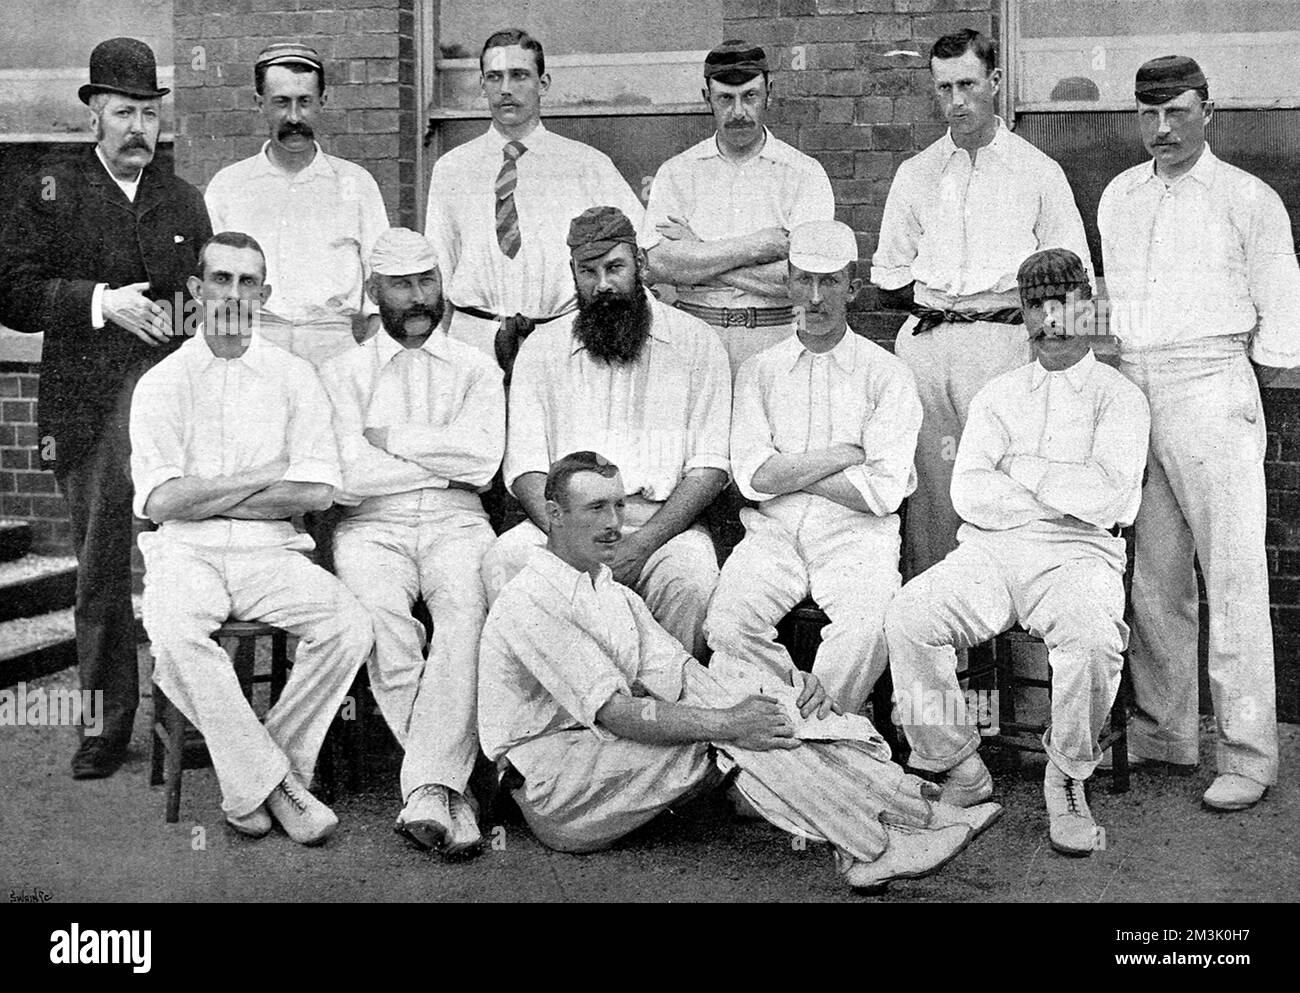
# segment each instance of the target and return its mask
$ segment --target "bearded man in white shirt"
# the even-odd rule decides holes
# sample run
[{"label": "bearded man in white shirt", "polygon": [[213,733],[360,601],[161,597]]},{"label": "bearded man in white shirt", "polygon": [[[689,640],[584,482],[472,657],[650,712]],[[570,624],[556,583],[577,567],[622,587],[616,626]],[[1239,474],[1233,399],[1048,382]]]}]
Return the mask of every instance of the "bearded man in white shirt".
[{"label": "bearded man in white shirt", "polygon": [[[136,514],[161,526],[139,537],[145,566],[143,619],[155,659],[154,682],[204,736],[222,793],[225,818],[238,832],[258,838],[270,832],[273,817],[296,842],[322,843],[337,827],[337,816],[308,791],[317,756],[331,722],[372,644],[370,617],[340,581],[310,560],[312,538],[295,530],[291,516],[328,507],[339,481],[338,451],[329,424],[329,403],[310,364],[261,341],[256,329],[258,312],[272,290],[264,281],[265,260],[257,241],[242,233],[221,232],[199,254],[202,277],[190,277],[189,291],[202,308],[203,330],[139,380],[130,412],[131,463]],[[261,621],[284,629],[299,639],[292,671],[279,699],[260,723],[244,695],[228,657],[211,636],[228,618]]]},{"label": "bearded man in white shirt", "polygon": [[268,281],[278,289],[262,314],[262,337],[319,367],[335,354],[351,349],[364,334],[377,328],[374,306],[364,295],[365,268],[377,238],[390,225],[377,183],[365,168],[323,151],[315,137],[327,99],[324,62],[315,50],[297,43],[279,43],[262,50],[254,65],[255,100],[267,123],[269,138],[257,154],[221,169],[208,185],[205,196],[214,231],[244,230],[259,241],[268,255]]},{"label": "bearded man in white shirt", "polygon": [[950,127],[947,134],[899,166],[888,195],[870,278],[886,293],[884,302],[914,312],[899,330],[894,351],[914,372],[924,412],[916,453],[917,489],[909,500],[904,547],[904,577],[911,578],[942,559],[955,545],[960,519],[949,496],[953,462],[972,398],[991,378],[1027,363],[1031,357],[1018,306],[1015,272],[1031,253],[1051,246],[1071,249],[1092,271],[1083,225],[1062,168],[1053,160],[1007,129],[994,110],[1002,78],[994,42],[969,28],[940,38],[931,49],[930,64],[936,96]]},{"label": "bearded man in white shirt", "polygon": [[[490,358],[445,334],[445,307],[434,249],[421,234],[395,227],[380,235],[371,258],[367,291],[378,307],[384,332],[328,363],[321,374],[332,403],[344,482],[337,499],[348,508],[334,535],[334,569],[371,614],[377,636],[370,662],[370,686],[395,737],[405,750],[400,783],[404,805],[395,828],[421,847],[456,856],[477,849],[481,841],[474,804],[466,788],[477,752],[475,718],[478,643],[487,607],[478,567],[494,537],[479,497],[499,467],[504,447],[505,405],[500,372]],[[423,627],[411,612],[417,597],[426,604],[434,628],[426,650]]]},{"label": "bearded man in white shirt", "polygon": [[801,316],[796,334],[745,362],[737,376],[731,432],[731,459],[739,492],[760,505],[740,511],[747,533],[726,562],[705,623],[712,650],[741,657],[786,677],[796,669],[788,652],[776,642],[776,625],[803,597],[811,595],[829,618],[811,671],[841,711],[855,714],[863,705],[887,662],[882,618],[900,584],[898,507],[915,485],[913,457],[922,414],[912,375],[904,363],[847,327],[846,311],[862,284],[852,273],[858,250],[853,230],[839,221],[821,221],[799,225],[790,234],[790,296]]},{"label": "bearded man in white shirt", "polygon": [[1166,55],[1139,68],[1134,89],[1141,136],[1153,160],[1119,174],[1104,191],[1098,213],[1113,331],[1120,340],[1121,371],[1144,390],[1153,411],[1150,456],[1136,532],[1131,669],[1136,709],[1129,731],[1131,762],[1195,766],[1198,761],[1198,592],[1193,557],[1204,574],[1209,611],[1208,670],[1217,728],[1217,777],[1203,796],[1205,807],[1221,811],[1241,810],[1256,803],[1277,779],[1278,760],[1273,639],[1265,540],[1267,509],[1264,467],[1266,428],[1259,389],[1288,367],[1300,366],[1300,278],[1288,212],[1277,194],[1259,179],[1215,157],[1204,137],[1213,112],[1207,80],[1194,59]]},{"label": "bearded man in white shirt", "polygon": [[656,300],[641,282],[645,264],[631,219],[612,206],[590,208],[572,220],[568,238],[580,312],[537,331],[521,349],[510,394],[504,480],[530,518],[503,534],[485,558],[483,569],[489,602],[526,563],[533,549],[544,544],[549,521],[543,490],[549,465],[569,450],[602,450],[619,459],[629,489],[625,534],[611,566],[615,579],[639,592],[658,621],[697,658],[704,655],[703,621],[718,575],[717,552],[698,518],[727,481],[731,380],[722,344],[703,322]]},{"label": "bearded man in white shirt", "polygon": [[944,800],[959,805],[982,802],[992,794],[992,779],[978,754],[980,736],[958,685],[956,650],[978,645],[1018,623],[1046,642],[1053,686],[1044,788],[1052,848],[1068,855],[1087,856],[1105,839],[1088,807],[1083,786],[1102,758],[1097,739],[1118,691],[1127,629],[1123,620],[1125,547],[1117,532],[1137,515],[1149,420],[1146,399],[1123,375],[1098,362],[1082,334],[1094,312],[1086,269],[1076,254],[1051,248],[1027,258],[1018,275],[1023,310],[1036,361],[992,380],[974,399],[957,456],[952,485],[953,502],[963,519],[958,547],[941,562],[905,585],[886,612],[886,632],[897,710],[912,749],[911,768],[941,774]]},{"label": "bearded man in white shirt", "polygon": [[541,102],[550,85],[542,44],[526,32],[509,28],[490,35],[480,53],[481,87],[493,120],[485,134],[440,156],[430,176],[425,232],[437,251],[447,299],[455,306],[449,334],[496,356],[508,383],[519,346],[532,330],[574,310],[574,291],[568,268],[565,238],[569,221],[586,208],[603,204],[616,206],[637,224],[643,215],[641,203],[605,153],[549,130],[541,123]]}]

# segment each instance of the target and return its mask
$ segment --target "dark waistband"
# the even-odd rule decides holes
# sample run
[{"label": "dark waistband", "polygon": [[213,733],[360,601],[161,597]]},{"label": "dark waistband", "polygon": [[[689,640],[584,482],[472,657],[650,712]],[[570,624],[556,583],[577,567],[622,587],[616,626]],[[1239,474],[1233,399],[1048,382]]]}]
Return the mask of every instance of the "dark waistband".
[{"label": "dark waistband", "polygon": [[1015,307],[981,311],[952,311],[930,308],[915,304],[910,312],[919,319],[912,330],[913,335],[927,332],[943,323],[964,323],[987,322],[1015,325],[1023,324],[1024,320],[1022,311]]},{"label": "dark waistband", "polygon": [[725,328],[734,326],[751,328],[777,326],[789,324],[794,320],[793,307],[763,308],[758,307],[740,308],[728,308],[712,307],[679,301],[675,304],[677,308],[714,326]]},{"label": "dark waistband", "polygon": [[[454,305],[457,311],[480,319],[497,322],[512,318],[518,318],[523,316],[518,314],[505,317],[474,307]],[[563,315],[557,314],[546,317],[535,318],[531,317],[525,319],[533,325],[548,323]]]}]

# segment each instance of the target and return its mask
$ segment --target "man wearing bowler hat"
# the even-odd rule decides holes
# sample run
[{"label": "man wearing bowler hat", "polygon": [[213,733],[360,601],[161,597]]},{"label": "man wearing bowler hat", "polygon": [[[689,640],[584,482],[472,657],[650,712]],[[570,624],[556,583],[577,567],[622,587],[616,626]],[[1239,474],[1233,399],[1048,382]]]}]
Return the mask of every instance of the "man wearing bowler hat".
[{"label": "man wearing bowler hat", "polygon": [[648,254],[651,281],[677,285],[678,307],[712,325],[726,347],[733,375],[747,358],[788,337],[794,317],[786,284],[789,231],[802,222],[833,220],[834,204],[831,185],[820,163],[775,137],[764,125],[772,90],[768,63],[763,48],[740,40],[728,40],[709,52],[704,63],[704,99],[715,119],[716,134],[663,163],[654,180],[639,241]]},{"label": "man wearing bowler hat", "polygon": [[366,330],[367,320],[378,330],[377,308],[364,293],[367,265],[377,238],[390,226],[378,183],[363,167],[324,152],[315,137],[326,102],[325,65],[315,49],[296,43],[277,43],[261,51],[254,65],[255,100],[268,125],[268,139],[257,154],[226,167],[216,174],[204,193],[214,229],[243,231],[256,239],[267,254],[267,281],[277,289],[261,316],[263,338],[319,366],[335,355],[350,350]]},{"label": "man wearing bowler hat", "polygon": [[1137,711],[1129,731],[1131,761],[1193,766],[1198,762],[1198,592],[1193,557],[1203,572],[1209,609],[1208,671],[1217,728],[1217,777],[1202,798],[1211,810],[1232,811],[1252,806],[1276,780],[1278,763],[1273,647],[1265,534],[1267,512],[1264,466],[1266,431],[1259,387],[1300,362],[1300,277],[1287,210],[1278,195],[1259,179],[1217,158],[1205,141],[1213,110],[1207,80],[1195,61],[1185,56],[1166,56],[1144,63],[1137,72],[1135,94],[1140,133],[1152,160],[1122,172],[1105,188],[1098,213],[1113,332],[1120,341],[1121,370],[1145,391],[1151,407],[1150,450],[1140,512],[1136,520],[1131,675]]},{"label": "man wearing bowler hat", "polygon": [[158,86],[154,55],[147,45],[132,38],[114,38],[97,45],[90,57],[89,81],[78,93],[88,107],[96,144],[72,161],[37,170],[19,188],[16,202],[0,236],[0,321],[21,332],[44,333],[39,409],[41,467],[52,469],[69,504],[78,569],[75,623],[82,690],[103,691],[103,733],[84,737],[72,763],[75,779],[111,776],[124,758],[138,701],[135,630],[131,601],[132,486],[129,475],[128,418],[133,387],[143,372],[173,350],[184,323],[173,302],[184,299],[185,280],[195,272],[198,250],[212,234],[200,192],[153,162],[160,128],[161,98],[170,91]]}]

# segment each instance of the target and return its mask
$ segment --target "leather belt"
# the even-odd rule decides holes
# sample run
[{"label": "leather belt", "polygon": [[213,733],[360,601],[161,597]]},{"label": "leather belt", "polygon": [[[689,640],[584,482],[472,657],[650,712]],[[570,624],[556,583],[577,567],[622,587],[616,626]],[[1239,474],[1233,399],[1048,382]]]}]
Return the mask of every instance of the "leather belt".
[{"label": "leather belt", "polygon": [[750,328],[780,326],[792,323],[794,318],[793,308],[716,308],[679,301],[674,305],[679,309],[716,327],[725,328],[734,326]]},{"label": "leather belt", "polygon": [[965,323],[988,322],[1018,325],[1024,322],[1023,313],[1019,308],[1011,307],[994,310],[978,311],[947,311],[915,305],[910,312],[919,319],[912,331],[913,335],[925,333],[944,323]]}]

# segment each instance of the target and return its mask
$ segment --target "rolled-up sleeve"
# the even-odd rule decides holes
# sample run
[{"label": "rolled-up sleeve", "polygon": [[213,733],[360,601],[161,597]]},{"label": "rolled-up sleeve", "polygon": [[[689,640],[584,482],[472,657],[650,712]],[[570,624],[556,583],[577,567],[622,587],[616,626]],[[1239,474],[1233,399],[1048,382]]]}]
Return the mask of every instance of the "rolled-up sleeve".
[{"label": "rolled-up sleeve", "polygon": [[660,166],[652,182],[650,194],[638,235],[638,246],[648,251],[658,245],[664,239],[657,226],[666,223],[670,215],[687,219],[675,171],[675,159]]},{"label": "rolled-up sleeve", "polygon": [[508,403],[509,411],[503,473],[505,484],[512,494],[515,480],[529,472],[549,472],[551,460],[547,440],[549,420],[547,386],[548,381],[546,357],[542,342],[534,335],[521,346],[514,369]]},{"label": "rolled-up sleeve", "polygon": [[505,440],[505,400],[500,369],[484,366],[468,378],[455,416],[445,425],[399,424],[389,429],[387,448],[394,455],[418,464],[445,481],[458,481],[485,488],[501,464]]},{"label": "rolled-up sleeve", "polygon": [[870,390],[875,399],[874,410],[864,424],[860,442],[865,454],[865,463],[845,469],[846,477],[858,491],[874,515],[883,516],[896,512],[903,501],[916,487],[914,464],[915,451],[922,418],[922,408],[912,373],[900,362],[887,364]]},{"label": "rolled-up sleeve", "polygon": [[912,265],[916,259],[922,230],[913,208],[913,169],[906,161],[898,169],[888,194],[881,224],[877,248],[873,254],[870,277],[872,283],[886,290],[897,290],[913,282]]},{"label": "rolled-up sleeve", "polygon": [[681,644],[656,621],[644,601],[631,590],[619,587],[628,603],[638,631],[640,658],[636,682],[647,692],[657,698],[669,702],[676,702],[682,695],[684,666],[692,660]]},{"label": "rolled-up sleeve", "polygon": [[698,348],[692,367],[692,381],[687,420],[688,439],[684,471],[701,468],[711,468],[731,473],[729,433],[732,410],[732,392],[730,370],[725,350],[712,330],[702,325],[697,339]]},{"label": "rolled-up sleeve", "polygon": [[130,465],[134,491],[133,510],[137,517],[148,518],[145,509],[149,497],[156,488],[169,480],[183,477],[185,456],[183,431],[174,384],[163,369],[154,369],[141,378],[133,394],[129,422],[131,449]]},{"label": "rolled-up sleeve", "polygon": [[1258,183],[1263,188],[1255,199],[1246,246],[1247,276],[1250,295],[1259,316],[1258,326],[1251,344],[1250,356],[1257,364],[1288,369],[1300,365],[1300,267],[1297,263],[1291,226],[1286,209],[1278,195],[1263,183]]},{"label": "rolled-up sleeve", "polygon": [[342,485],[337,443],[332,427],[332,410],[324,389],[314,371],[305,366],[288,382],[292,406],[286,436],[289,465],[283,479],[288,482],[319,483],[339,489]]}]

